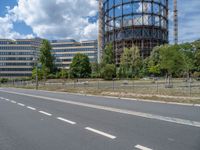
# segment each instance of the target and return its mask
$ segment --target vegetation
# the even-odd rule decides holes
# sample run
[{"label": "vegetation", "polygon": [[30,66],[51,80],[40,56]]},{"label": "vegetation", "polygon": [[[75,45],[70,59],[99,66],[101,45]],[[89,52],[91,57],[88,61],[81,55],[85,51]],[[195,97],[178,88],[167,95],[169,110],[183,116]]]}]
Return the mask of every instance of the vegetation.
[{"label": "vegetation", "polygon": [[[121,57],[121,61],[119,66],[115,66],[115,58],[112,44],[108,44],[105,48],[101,64],[95,63],[90,63],[88,56],[83,54],[76,54],[73,59],[69,70],[63,69],[59,69],[58,68],[56,72],[53,62],[53,58],[51,54],[51,47],[48,41],[44,40],[41,47],[40,52],[40,56],[41,68],[38,68],[38,78],[41,79],[44,77],[51,78],[60,78],[64,79],[69,78],[86,78],[90,77],[95,78],[102,78],[108,80],[110,80],[116,77],[121,78],[139,78],[147,76],[166,76],[169,83],[171,77],[186,77],[187,79],[193,76],[199,79],[200,75],[200,40],[191,43],[187,43],[176,45],[163,45],[155,47],[152,51],[150,56],[146,59],[142,59],[138,47],[134,46],[130,48],[125,48],[123,53]],[[36,68],[33,71],[33,78],[35,78],[36,72]]]},{"label": "vegetation", "polygon": [[133,78],[131,77],[135,76],[139,76],[139,72],[140,72],[142,64],[142,60],[140,56],[140,49],[139,51],[138,47],[133,46],[133,47],[129,49],[127,47],[124,51],[121,58],[121,61],[119,73],[119,77]]},{"label": "vegetation", "polygon": [[46,80],[46,76],[47,78],[48,74],[53,73],[54,67],[54,59],[51,53],[52,48],[48,40],[43,40],[40,48],[40,55],[39,60],[42,66],[42,70],[41,68],[42,74]]},{"label": "vegetation", "polygon": [[70,77],[75,78],[87,78],[91,76],[91,65],[89,59],[87,55],[78,53],[78,54],[75,55],[73,59],[71,64],[70,65]]},{"label": "vegetation", "polygon": [[114,64],[106,64],[102,69],[101,74],[102,72],[102,77],[106,80],[112,80],[116,75],[116,68]]},{"label": "vegetation", "polygon": [[107,80],[110,80],[114,78],[115,76],[116,78],[116,69],[113,49],[113,45],[111,43],[109,44],[105,47],[103,57],[101,65],[100,63],[101,69],[101,77]]}]

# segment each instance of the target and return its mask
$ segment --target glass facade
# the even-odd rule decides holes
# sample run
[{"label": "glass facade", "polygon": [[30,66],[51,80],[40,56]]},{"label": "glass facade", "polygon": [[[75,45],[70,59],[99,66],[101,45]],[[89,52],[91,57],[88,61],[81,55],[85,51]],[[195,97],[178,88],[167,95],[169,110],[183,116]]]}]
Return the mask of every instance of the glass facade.
[{"label": "glass facade", "polygon": [[97,41],[86,41],[78,42],[74,40],[53,40],[52,42],[51,40],[52,49],[52,53],[55,58],[55,63],[58,68],[62,68],[69,69],[69,67],[71,63],[74,56],[78,53],[86,54],[89,58],[91,63],[92,62],[97,62]]},{"label": "glass facade", "polygon": [[149,56],[151,51],[154,46],[160,45],[168,42],[168,0],[103,0],[104,26],[104,44],[112,42],[114,43],[114,47],[116,58],[117,63],[119,63],[122,52],[125,47],[130,47],[134,45],[138,46],[141,50],[141,56]]},{"label": "glass facade", "polygon": [[21,77],[30,77],[32,74],[32,70],[34,65],[34,61],[37,53],[39,52],[39,48],[41,41],[42,40],[37,38],[35,39],[20,39],[14,40],[4,39],[0,39],[0,77],[10,78]]}]

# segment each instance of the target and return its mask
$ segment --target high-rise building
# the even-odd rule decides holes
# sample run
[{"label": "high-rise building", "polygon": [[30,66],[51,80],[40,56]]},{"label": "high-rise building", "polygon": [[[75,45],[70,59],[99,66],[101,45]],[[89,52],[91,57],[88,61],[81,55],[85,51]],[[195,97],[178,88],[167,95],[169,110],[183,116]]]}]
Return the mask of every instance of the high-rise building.
[{"label": "high-rise building", "polygon": [[29,77],[32,75],[32,71],[39,49],[41,43],[41,39],[37,38],[33,39],[19,39],[15,40],[5,39],[0,39],[0,77],[10,78]]},{"label": "high-rise building", "polygon": [[51,41],[52,49],[52,53],[55,59],[55,63],[56,67],[64,69],[69,69],[69,67],[71,63],[73,58],[77,53],[86,54],[89,58],[91,63],[93,62],[97,62],[98,52],[98,47],[97,40],[87,41],[78,42],[72,39],[68,40],[53,40]]},{"label": "high-rise building", "polygon": [[115,56],[116,64],[120,64],[120,58],[123,52],[124,48],[129,48],[135,45],[140,49],[141,55],[144,58],[150,55],[151,50],[156,46],[163,44],[168,43],[168,0],[110,0],[103,0],[103,12],[104,20],[103,18],[104,36],[104,46],[109,43],[113,43],[113,49]]}]

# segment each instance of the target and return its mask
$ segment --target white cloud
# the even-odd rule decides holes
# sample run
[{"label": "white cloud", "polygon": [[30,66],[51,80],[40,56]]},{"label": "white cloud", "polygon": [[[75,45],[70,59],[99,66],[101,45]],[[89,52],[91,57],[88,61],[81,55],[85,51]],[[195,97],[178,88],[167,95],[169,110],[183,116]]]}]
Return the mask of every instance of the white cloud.
[{"label": "white cloud", "polygon": [[14,26],[13,24],[15,17],[11,16],[13,15],[7,14],[6,16],[2,17],[0,17],[0,22],[1,26],[0,31],[0,38],[7,38],[11,39],[24,38],[32,38],[33,36],[32,34],[24,35],[19,33],[15,31],[14,30]]},{"label": "white cloud", "polygon": [[73,38],[77,40],[96,39],[97,37],[97,23],[90,23],[88,17],[96,16],[98,8],[98,4],[96,0],[19,0],[18,5],[8,12],[13,15],[19,21],[24,21],[26,25],[31,27],[35,35],[44,38],[56,39],[65,38]]}]

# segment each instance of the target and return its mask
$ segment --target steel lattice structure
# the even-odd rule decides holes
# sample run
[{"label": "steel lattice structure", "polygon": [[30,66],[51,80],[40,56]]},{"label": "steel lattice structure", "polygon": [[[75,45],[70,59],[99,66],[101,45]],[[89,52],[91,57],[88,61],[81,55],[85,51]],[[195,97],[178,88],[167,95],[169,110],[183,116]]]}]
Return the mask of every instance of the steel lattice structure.
[{"label": "steel lattice structure", "polygon": [[125,47],[129,48],[135,45],[139,47],[141,51],[141,57],[145,57],[149,56],[151,51],[154,47],[168,42],[168,0],[103,0],[103,13],[104,19],[103,17],[104,39],[104,47],[108,43],[113,42],[116,61],[116,64],[119,64],[121,55]]}]

